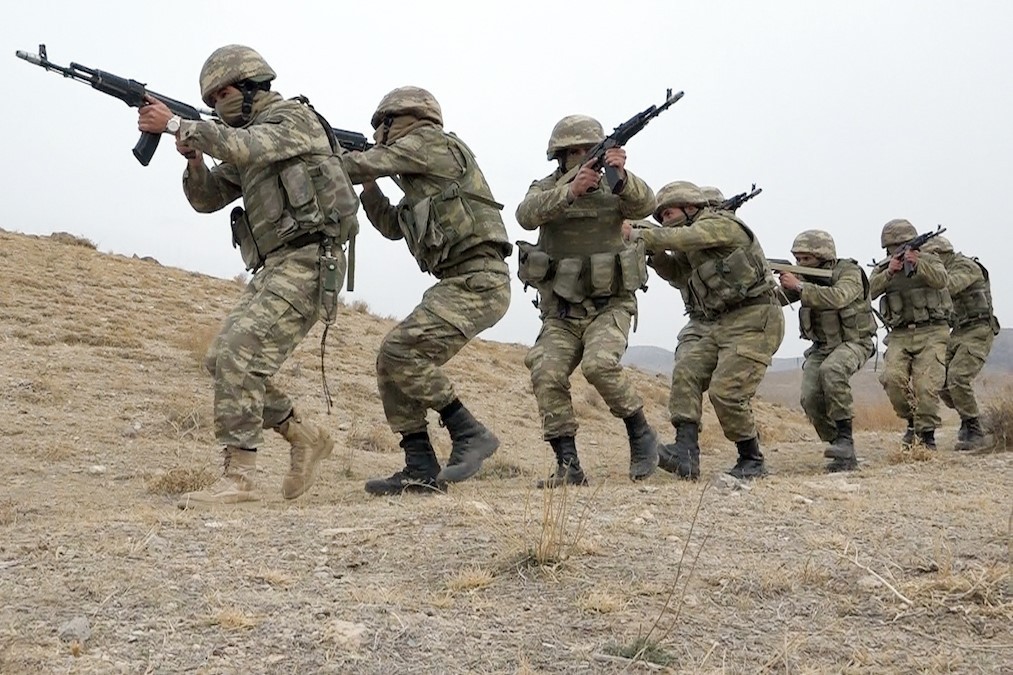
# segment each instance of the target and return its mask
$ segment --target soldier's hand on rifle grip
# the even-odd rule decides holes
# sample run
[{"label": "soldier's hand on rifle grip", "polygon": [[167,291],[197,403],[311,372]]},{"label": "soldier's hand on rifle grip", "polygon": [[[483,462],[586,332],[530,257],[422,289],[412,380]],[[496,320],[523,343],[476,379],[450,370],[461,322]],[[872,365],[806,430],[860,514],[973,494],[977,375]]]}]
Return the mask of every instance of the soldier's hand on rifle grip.
[{"label": "soldier's hand on rifle grip", "polygon": [[573,181],[569,184],[568,197],[570,201],[584,195],[598,185],[601,179],[600,172],[595,168],[596,162],[594,158],[582,165],[577,173]]},{"label": "soldier's hand on rifle grip", "polygon": [[896,274],[900,272],[903,268],[904,262],[903,257],[895,256],[891,257],[887,267],[887,273],[891,276]]},{"label": "soldier's hand on rifle grip", "polygon": [[779,281],[782,288],[789,291],[801,291],[802,285],[800,280],[791,272],[779,272]]},{"label": "soldier's hand on rifle grip", "polygon": [[620,180],[625,180],[626,176],[625,170],[626,152],[623,147],[612,147],[605,150],[603,160],[604,164],[613,167],[619,174]]},{"label": "soldier's hand on rifle grip", "polygon": [[145,95],[146,104],[139,108],[138,119],[138,129],[143,132],[149,133],[160,134],[166,130],[167,121],[174,115],[169,108],[163,103],[157,99],[149,95]]}]

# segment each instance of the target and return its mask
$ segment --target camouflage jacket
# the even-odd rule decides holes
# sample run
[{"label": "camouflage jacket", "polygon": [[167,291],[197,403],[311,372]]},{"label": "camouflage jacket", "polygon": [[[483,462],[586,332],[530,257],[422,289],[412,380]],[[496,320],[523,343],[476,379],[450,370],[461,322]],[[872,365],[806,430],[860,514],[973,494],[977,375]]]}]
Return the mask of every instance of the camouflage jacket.
[{"label": "camouflage jacket", "polygon": [[424,122],[393,142],[343,156],[343,162],[353,184],[390,176],[405,194],[395,207],[379,189],[366,190],[360,197],[370,223],[385,237],[394,240],[404,238],[421,269],[442,278],[473,269],[508,270],[504,260],[512,250],[497,204],[471,150],[455,135],[445,132],[434,123]]},{"label": "camouflage jacket", "polygon": [[844,342],[870,339],[876,332],[876,325],[873,316],[869,296],[869,281],[864,271],[855,260],[848,259],[837,259],[830,266],[834,276],[829,280],[809,279],[801,275],[802,291],[784,290],[785,299],[789,302],[801,301],[801,307],[799,313],[801,337],[822,345],[834,347]]},{"label": "camouflage jacket", "polygon": [[310,108],[296,100],[284,100],[278,93],[266,92],[255,101],[251,121],[240,129],[212,121],[182,121],[180,131],[180,141],[222,162],[214,167],[186,168],[183,177],[183,189],[191,205],[201,213],[215,212],[243,196],[246,213],[233,215],[233,241],[240,248],[249,269],[257,269],[270,254],[303,235],[318,232],[343,240],[354,233],[358,200],[329,142],[322,124]]},{"label": "camouflage jacket", "polygon": [[870,299],[880,298],[880,312],[888,328],[894,329],[933,323],[944,323],[949,321],[952,304],[947,288],[948,276],[942,261],[934,254],[923,250],[919,252],[918,262],[913,275],[909,278],[902,272],[889,275],[887,261],[877,266],[870,277]]},{"label": "camouflage jacket", "polygon": [[990,322],[993,316],[993,308],[988,270],[976,259],[959,253],[937,253],[946,268],[947,276],[947,288],[953,304],[953,311],[951,324],[955,329],[982,322]]}]

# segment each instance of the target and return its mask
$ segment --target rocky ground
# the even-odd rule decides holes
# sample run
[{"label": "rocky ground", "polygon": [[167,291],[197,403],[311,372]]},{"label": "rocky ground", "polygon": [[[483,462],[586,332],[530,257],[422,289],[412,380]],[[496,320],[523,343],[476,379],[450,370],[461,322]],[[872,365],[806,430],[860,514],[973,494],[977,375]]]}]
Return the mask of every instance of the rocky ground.
[{"label": "rocky ground", "polygon": [[[0,673],[760,672],[1011,672],[1013,661],[1013,453],[953,454],[953,428],[944,429],[939,453],[901,454],[894,431],[861,431],[861,472],[826,476],[819,445],[799,411],[759,401],[758,417],[773,476],[746,486],[721,475],[735,458],[708,410],[704,425],[704,480],[684,484],[661,472],[640,485],[627,481],[624,431],[586,382],[576,377],[573,394],[583,423],[579,438],[592,487],[544,493],[532,489],[533,480],[551,468],[518,346],[479,342],[466,349],[447,369],[465,401],[503,437],[503,446],[478,477],[443,494],[371,499],[361,490],[364,479],[399,468],[396,438],[385,428],[373,378],[374,351],[391,321],[372,316],[363,305],[346,306],[330,339],[325,363],[337,407],[326,417],[320,395],[318,328],[278,376],[309,413],[327,425],[338,443],[316,487],[291,503],[279,495],[288,455],[281,438],[272,435],[260,455],[263,502],[206,511],[179,511],[174,493],[214,477],[217,467],[210,421],[210,382],[200,373],[199,358],[241,285],[94,251],[81,243],[0,232],[0,595]],[[665,432],[666,381],[637,374],[651,420]],[[446,432],[433,424],[441,455],[450,452]]]}]

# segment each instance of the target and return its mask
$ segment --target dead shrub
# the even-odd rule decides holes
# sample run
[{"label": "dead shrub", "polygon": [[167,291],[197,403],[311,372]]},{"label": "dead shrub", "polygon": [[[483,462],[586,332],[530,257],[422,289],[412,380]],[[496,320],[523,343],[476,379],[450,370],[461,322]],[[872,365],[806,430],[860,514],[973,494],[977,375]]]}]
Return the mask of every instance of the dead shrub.
[{"label": "dead shrub", "polygon": [[245,272],[241,272],[232,278],[233,283],[241,288],[245,288],[249,281],[249,276]]},{"label": "dead shrub", "polygon": [[69,245],[78,246],[94,250],[98,249],[96,244],[87,238],[81,237],[65,232],[55,232],[49,236],[50,240],[54,242]]},{"label": "dead shrub", "polygon": [[899,464],[925,462],[933,459],[937,452],[929,449],[916,439],[914,443],[909,446],[899,443],[887,456],[888,463],[893,464]]},{"label": "dead shrub", "polygon": [[476,478],[485,480],[506,479],[521,477],[529,473],[519,465],[507,460],[502,460],[497,458],[484,464],[481,472]]},{"label": "dead shrub", "polygon": [[177,495],[202,489],[214,483],[218,475],[206,467],[197,468],[185,467],[174,467],[165,472],[149,477],[146,481],[147,490],[152,494],[165,495]]},{"label": "dead shrub", "polygon": [[200,440],[204,431],[210,429],[211,425],[209,416],[202,407],[184,404],[173,404],[167,412],[166,421],[174,437],[178,439],[187,439]]},{"label": "dead shrub", "polygon": [[476,591],[484,588],[490,585],[494,579],[493,573],[487,569],[475,567],[470,567],[460,570],[447,581],[447,590],[451,593]]},{"label": "dead shrub", "polygon": [[203,371],[204,365],[204,358],[220,330],[220,326],[216,325],[191,326],[188,330],[182,330],[175,333],[175,344],[190,355],[194,363]]},{"label": "dead shrub", "polygon": [[983,426],[986,433],[991,435],[992,440],[991,452],[1005,452],[1010,450],[1013,442],[1013,386],[1007,386],[1002,392],[988,401],[982,416]]},{"label": "dead shrub", "polygon": [[592,505],[600,489],[600,484],[581,505],[576,498],[587,490],[564,484],[558,488],[540,490],[541,502],[540,513],[532,514],[530,500],[525,505],[525,528],[527,532],[526,548],[518,562],[518,566],[546,567],[551,568],[556,567],[584,549],[582,543],[587,531]]},{"label": "dead shrub", "polygon": [[362,300],[356,300],[349,306],[353,311],[364,314],[370,314],[370,308],[367,302]]}]

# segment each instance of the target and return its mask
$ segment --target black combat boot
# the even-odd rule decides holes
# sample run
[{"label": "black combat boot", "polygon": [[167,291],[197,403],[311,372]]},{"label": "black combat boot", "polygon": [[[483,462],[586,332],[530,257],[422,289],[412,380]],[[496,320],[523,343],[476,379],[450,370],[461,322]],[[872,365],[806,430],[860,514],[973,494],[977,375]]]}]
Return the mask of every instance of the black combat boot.
[{"label": "black combat boot", "polygon": [[739,479],[749,479],[762,477],[767,474],[764,463],[764,456],[760,450],[757,437],[737,442],[738,460],[735,466],[726,473]]},{"label": "black combat boot", "polygon": [[442,422],[449,431],[452,442],[452,450],[446,466],[439,474],[439,479],[448,482],[459,482],[470,478],[480,470],[483,461],[492,455],[499,446],[499,439],[475,418],[456,398],[452,403],[439,411]]},{"label": "black combat boot", "polygon": [[404,435],[400,443],[405,453],[405,468],[389,477],[368,480],[365,485],[366,492],[373,495],[397,495],[406,492],[444,492],[446,484],[438,478],[440,466],[427,432],[419,432]]},{"label": "black combat boot", "polygon": [[962,420],[961,430],[958,434],[958,439],[954,449],[957,451],[970,451],[980,449],[988,445],[988,439],[981,425],[978,417],[973,417]]},{"label": "black combat boot", "polygon": [[699,459],[700,451],[698,439],[699,429],[699,424],[695,422],[680,422],[676,425],[676,440],[673,445],[660,445],[660,453],[659,466],[666,471],[673,473],[684,479],[697,480],[700,475],[700,463]]},{"label": "black combat boot", "polygon": [[915,436],[914,422],[913,418],[906,418],[907,426],[904,434],[902,438],[902,445],[904,449],[910,449],[910,448],[914,442]]},{"label": "black combat boot", "polygon": [[648,423],[642,409],[623,419],[627,429],[630,446],[630,466],[629,473],[631,480],[643,480],[654,473],[659,462],[657,434]]},{"label": "black combat boot", "polygon": [[926,449],[934,451],[937,449],[935,438],[934,429],[917,432],[918,440]]},{"label": "black combat boot", "polygon": [[586,486],[588,482],[580,466],[574,436],[565,436],[548,440],[557,459],[557,466],[555,472],[546,479],[537,481],[536,487],[540,489],[553,488],[569,485]]},{"label": "black combat boot", "polygon": [[826,466],[826,470],[831,473],[845,471],[857,470],[858,464],[854,447],[852,419],[836,420],[836,436],[834,440],[824,451],[824,456],[833,460]]}]

